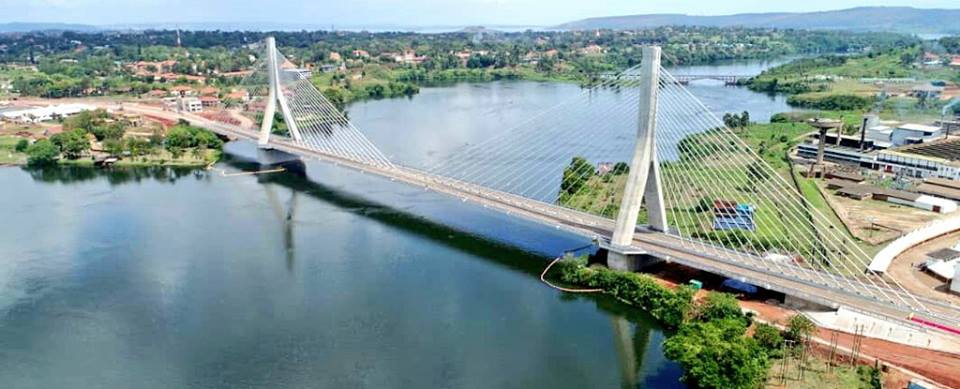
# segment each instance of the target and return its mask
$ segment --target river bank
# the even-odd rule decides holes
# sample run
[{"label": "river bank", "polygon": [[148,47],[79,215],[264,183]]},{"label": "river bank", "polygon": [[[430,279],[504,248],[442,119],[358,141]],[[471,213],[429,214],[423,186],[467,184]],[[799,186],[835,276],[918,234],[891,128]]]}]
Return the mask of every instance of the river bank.
[{"label": "river bank", "polygon": [[[672,330],[668,333],[667,344],[672,340],[694,354],[683,356],[681,351],[668,349],[668,356],[675,359],[685,358],[686,378],[690,383],[700,381],[700,386],[722,388],[757,387],[761,381],[768,388],[795,387],[876,387],[882,382],[885,387],[903,387],[912,379],[921,379],[952,387],[960,384],[953,371],[960,366],[960,355],[910,346],[872,338],[857,339],[853,334],[817,327],[802,312],[755,299],[735,300],[733,296],[720,293],[709,276],[702,274],[698,279],[707,281],[704,288],[695,290],[682,281],[691,274],[690,269],[667,270],[675,266],[658,267],[650,274],[619,272],[600,267],[586,267],[587,259],[567,258],[551,264],[554,270],[544,274],[547,278],[573,287],[594,289],[570,289],[578,292],[610,294],[627,304],[646,310]],[[727,332],[723,338],[710,338],[711,327],[729,327],[729,320],[744,321],[746,328]],[[711,350],[731,350],[732,346],[754,348],[753,354],[729,353],[721,357],[713,354]],[[709,343],[698,347],[694,338]],[[793,346],[785,347],[784,340],[792,340]],[[858,343],[863,346],[860,352],[853,351]],[[804,365],[805,375],[795,366]]]}]

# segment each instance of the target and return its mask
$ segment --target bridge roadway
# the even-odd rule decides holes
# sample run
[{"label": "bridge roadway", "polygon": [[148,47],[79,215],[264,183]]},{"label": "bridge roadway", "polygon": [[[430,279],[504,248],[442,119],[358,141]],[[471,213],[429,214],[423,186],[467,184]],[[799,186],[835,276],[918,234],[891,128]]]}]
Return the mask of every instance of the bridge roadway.
[{"label": "bridge roadway", "polygon": [[[870,292],[879,294],[878,290],[844,290],[837,286],[851,287],[854,283],[840,275],[829,274],[790,264],[780,264],[780,271],[761,270],[770,267],[770,262],[760,257],[686,239],[675,235],[638,229],[633,242],[634,248],[665,260],[747,282],[768,289],[835,308],[840,306],[869,315],[899,322],[907,326],[927,331],[906,318],[912,312],[904,305],[876,299],[869,296]],[[371,165],[319,151],[283,138],[272,137],[270,144],[274,149],[301,156],[320,160],[451,196],[502,212],[600,241],[607,241],[614,227],[612,220],[511,194],[437,176],[415,169],[401,166],[387,167]],[[123,105],[124,110],[174,120],[183,119],[226,136],[256,141],[259,133],[255,130],[208,120],[195,115],[180,113],[139,105]],[[928,311],[916,313],[942,324],[960,328],[959,308],[932,301],[923,301]],[[885,293],[891,296],[900,296],[908,302],[912,299],[891,289],[883,288]]]}]

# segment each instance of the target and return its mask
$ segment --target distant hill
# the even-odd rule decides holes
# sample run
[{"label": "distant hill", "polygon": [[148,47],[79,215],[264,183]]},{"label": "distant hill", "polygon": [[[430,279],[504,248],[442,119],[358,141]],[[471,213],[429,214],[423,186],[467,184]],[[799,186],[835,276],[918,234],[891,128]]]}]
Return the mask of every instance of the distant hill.
[{"label": "distant hill", "polygon": [[95,31],[101,29],[95,26],[81,24],[59,23],[38,23],[16,22],[9,23],[0,23],[0,33],[22,32],[39,31]]},{"label": "distant hill", "polygon": [[573,30],[586,29],[632,29],[676,25],[723,27],[734,26],[809,29],[841,29],[871,31],[890,31],[914,33],[960,33],[960,9],[921,9],[909,7],[859,7],[844,10],[798,13],[754,13],[714,16],[696,16],[680,14],[655,14],[590,18],[562,24],[556,28]]}]

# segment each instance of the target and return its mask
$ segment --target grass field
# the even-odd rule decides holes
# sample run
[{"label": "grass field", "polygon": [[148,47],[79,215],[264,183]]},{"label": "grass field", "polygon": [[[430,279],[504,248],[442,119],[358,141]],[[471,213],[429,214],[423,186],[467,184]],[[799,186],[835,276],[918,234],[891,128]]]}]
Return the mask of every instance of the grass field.
[{"label": "grass field", "polygon": [[[820,267],[827,263],[837,265],[823,269],[852,274],[860,268],[859,264],[841,266],[839,261],[863,260],[863,254],[856,255],[854,244],[869,254],[877,249],[853,237],[822,196],[815,181],[794,175],[787,154],[812,128],[804,123],[786,123],[754,124],[734,132],[746,145],[735,143],[709,132],[690,136],[680,144],[680,160],[660,162],[669,225],[684,235],[759,254],[773,252],[797,257],[811,266]],[[616,215],[627,175],[604,174],[591,176],[576,194],[560,196],[560,203],[568,207],[612,218]],[[713,203],[716,199],[751,205],[754,209],[754,231],[723,231],[714,229]],[[763,168],[757,156],[774,169],[774,174]],[[640,223],[646,222],[646,213],[640,213]],[[816,210],[821,216],[811,216],[810,210]],[[784,196],[783,191],[794,191],[793,195]]]},{"label": "grass field", "polygon": [[21,138],[14,136],[0,136],[0,165],[17,164],[21,164],[26,162],[26,155],[15,151],[14,148],[16,144]]},{"label": "grass field", "polygon": [[[862,366],[855,367],[846,365],[834,366],[828,369],[826,359],[810,358],[804,366],[803,377],[800,379],[800,371],[796,360],[789,360],[784,370],[782,366],[783,360],[779,359],[771,360],[771,367],[768,373],[768,378],[765,388],[814,389],[841,388],[848,389],[873,389],[874,387],[871,382],[870,369]],[[785,380],[781,380],[781,376],[786,376]]]}]

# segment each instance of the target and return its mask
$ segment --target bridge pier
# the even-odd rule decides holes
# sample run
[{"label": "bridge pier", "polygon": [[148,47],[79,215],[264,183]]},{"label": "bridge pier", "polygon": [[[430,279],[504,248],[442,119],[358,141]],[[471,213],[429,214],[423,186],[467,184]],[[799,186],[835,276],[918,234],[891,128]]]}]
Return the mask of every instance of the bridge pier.
[{"label": "bridge pier", "polygon": [[614,270],[636,272],[641,271],[650,266],[663,262],[664,260],[648,253],[647,251],[633,247],[616,246],[602,241],[600,245],[601,258],[605,253],[607,267]]},{"label": "bridge pier", "polygon": [[263,165],[276,165],[288,163],[294,161],[300,161],[301,157],[295,154],[289,153],[276,149],[265,147],[257,147],[257,162]]}]

